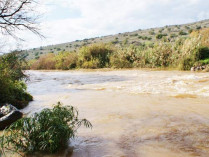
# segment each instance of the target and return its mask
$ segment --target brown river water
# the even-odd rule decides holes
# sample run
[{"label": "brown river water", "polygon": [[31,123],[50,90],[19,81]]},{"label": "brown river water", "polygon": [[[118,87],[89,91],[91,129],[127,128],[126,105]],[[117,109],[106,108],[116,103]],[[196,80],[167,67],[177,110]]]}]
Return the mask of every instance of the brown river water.
[{"label": "brown river water", "polygon": [[22,111],[26,114],[31,114],[39,111],[46,107],[50,107],[60,100],[65,105],[74,105],[79,111],[81,118],[87,118],[93,125],[92,129],[81,128],[78,132],[78,137],[69,142],[69,148],[62,151],[54,155],[44,155],[50,157],[60,156],[61,157],[158,157],[209,157],[209,73],[200,73],[173,71],[130,70],[116,70],[112,71],[104,70],[96,70],[92,71],[27,71],[26,73],[30,75],[30,80],[28,83],[28,91],[34,96],[34,100]]}]

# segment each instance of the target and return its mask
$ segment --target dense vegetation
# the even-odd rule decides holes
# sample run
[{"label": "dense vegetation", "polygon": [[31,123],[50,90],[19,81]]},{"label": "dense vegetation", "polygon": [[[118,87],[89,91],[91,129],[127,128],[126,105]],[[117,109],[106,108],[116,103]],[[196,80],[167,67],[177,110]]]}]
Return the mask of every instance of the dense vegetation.
[{"label": "dense vegetation", "polygon": [[161,67],[166,68],[174,68],[184,70],[189,70],[193,66],[207,65],[209,58],[209,28],[192,32],[188,38],[181,37],[176,42],[172,42],[164,39],[159,41],[154,44],[151,44],[136,46],[133,45],[121,47],[117,47],[111,44],[93,44],[89,46],[82,46],[77,53],[73,52],[68,52],[64,51],[57,53],[59,54],[50,53],[46,55],[42,55],[39,59],[31,61],[31,69],[62,69],[64,70],[76,68],[140,68],[157,68]]},{"label": "dense vegetation", "polygon": [[199,21],[194,23],[190,23],[181,25],[168,25],[163,27],[157,28],[144,29],[144,30],[139,29],[135,31],[131,32],[118,33],[118,34],[91,38],[87,38],[82,40],[78,40],[71,42],[64,43],[55,45],[42,46],[37,48],[35,48],[28,50],[24,50],[20,52],[22,56],[23,57],[24,57],[28,60],[34,59],[38,59],[41,56],[50,53],[58,54],[61,51],[73,52],[77,52],[81,47],[85,46],[89,46],[93,44],[104,43],[106,44],[110,43],[115,46],[121,48],[125,46],[129,46],[132,45],[137,46],[148,45],[152,45],[157,42],[162,41],[166,41],[166,40],[173,43],[180,39],[181,38],[185,38],[189,37],[190,33],[193,31],[202,29],[207,28],[209,27],[209,20],[202,20],[204,21]]},{"label": "dense vegetation", "polygon": [[25,83],[24,82],[27,78],[27,76],[23,73],[22,69],[23,67],[24,61],[19,58],[16,54],[12,53],[0,57],[0,106],[6,103],[9,103],[17,107],[18,108],[22,108],[26,105],[27,105],[30,100],[31,102],[33,98],[32,97],[28,92],[27,94],[26,88],[27,88]]},{"label": "dense vegetation", "polygon": [[48,153],[52,153],[56,152],[68,144],[69,139],[75,137],[78,128],[82,125],[91,129],[92,125],[88,120],[84,119],[79,119],[78,112],[74,107],[70,106],[63,106],[59,103],[52,108],[54,109],[45,109],[40,112],[35,114],[31,117],[26,117],[21,119],[14,123],[5,131],[3,136],[1,136],[0,141],[0,155],[5,153],[7,151],[13,151],[19,153],[30,153],[39,152]]}]

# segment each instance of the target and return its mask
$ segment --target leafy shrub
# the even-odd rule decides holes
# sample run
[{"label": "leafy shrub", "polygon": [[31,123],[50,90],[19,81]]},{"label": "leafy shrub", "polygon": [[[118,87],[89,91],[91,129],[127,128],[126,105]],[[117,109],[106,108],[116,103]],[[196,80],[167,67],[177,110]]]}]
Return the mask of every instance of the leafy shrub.
[{"label": "leafy shrub", "polygon": [[146,36],[142,36],[142,40],[147,40],[148,37]]},{"label": "leafy shrub", "polygon": [[152,40],[152,37],[147,37],[147,40]]},{"label": "leafy shrub", "polygon": [[185,26],[185,27],[188,31],[190,28],[189,26]]},{"label": "leafy shrub", "polygon": [[151,67],[167,67],[170,63],[170,56],[172,52],[171,46],[167,44],[160,43],[160,44],[155,45],[154,47],[147,50],[147,51],[145,50],[148,55],[147,57],[148,57],[149,62],[151,65]]},{"label": "leafy shrub", "polygon": [[110,61],[111,67],[116,68],[131,68],[132,66],[130,62],[126,59],[126,56],[121,55],[123,54],[117,55],[117,58],[116,55],[118,53],[114,54],[115,55],[111,56],[110,60],[111,59]]},{"label": "leafy shrub", "polygon": [[82,68],[89,69],[95,69],[99,67],[99,60],[97,59],[93,59],[89,61],[85,61],[82,65]]},{"label": "leafy shrub", "polygon": [[149,31],[150,36],[151,35],[155,35],[155,33],[152,29],[152,31]]},{"label": "leafy shrub", "polygon": [[202,35],[202,32],[194,32],[191,34],[191,38],[190,38],[186,40],[185,41],[181,50],[182,52],[182,58],[183,58],[180,65],[180,69],[185,70],[189,70],[194,64],[199,62],[199,60],[205,59],[209,57],[209,53],[208,48],[207,46],[204,46],[204,44],[207,45],[204,39],[202,38],[206,35]]},{"label": "leafy shrub", "polygon": [[209,37],[209,28],[205,28],[207,29],[203,29],[200,31],[195,33],[197,34],[194,36],[199,36],[197,35],[201,36],[201,43],[203,47],[209,47],[209,39],[208,41]]},{"label": "leafy shrub", "polygon": [[132,34],[129,36],[138,36],[138,33],[134,33],[136,34]]},{"label": "leafy shrub", "polygon": [[194,60],[190,58],[186,58],[182,60],[180,65],[180,69],[183,70],[190,70],[191,68],[194,64]]},{"label": "leafy shrub", "polygon": [[156,39],[161,39],[165,36],[167,36],[167,34],[157,34],[156,37]]},{"label": "leafy shrub", "polygon": [[120,42],[118,40],[115,40],[111,41],[111,44],[118,44]]},{"label": "leafy shrub", "polygon": [[69,140],[70,139],[75,137],[78,128],[82,125],[88,128],[92,127],[91,123],[85,119],[79,119],[78,112],[74,107],[70,106],[61,106],[61,103],[57,102],[59,103],[51,109],[43,109],[40,113],[36,113],[30,117],[25,117],[12,124],[6,131],[3,136],[2,135],[0,139],[1,149],[1,153],[11,149],[15,152],[22,153],[20,152],[27,153],[39,152],[50,153],[54,153],[64,146],[66,146]]},{"label": "leafy shrub", "polygon": [[189,29],[188,33],[189,32],[190,35],[193,31],[193,29]]},{"label": "leafy shrub", "polygon": [[179,35],[187,35],[187,33],[183,31],[181,31],[180,30]]},{"label": "leafy shrub", "polygon": [[58,69],[66,70],[76,68],[77,64],[76,66],[77,62],[77,58],[78,58],[76,53],[70,52],[72,53],[66,52],[59,52],[58,55],[55,56],[56,64],[55,66],[57,70]]},{"label": "leafy shrub", "polygon": [[113,53],[110,57],[110,63],[111,67],[116,68],[131,68],[133,65],[134,60],[135,56],[135,52],[136,53],[134,48],[132,47],[130,47],[130,48],[122,50],[122,49],[119,50]]},{"label": "leafy shrub", "polygon": [[31,65],[31,69],[36,69],[38,70],[43,69],[47,69],[47,70],[51,69],[55,69],[55,62],[56,64],[55,59],[55,54],[51,53],[47,53],[49,54],[43,55],[36,61]]},{"label": "leafy shrub", "polygon": [[199,48],[198,48],[197,52],[195,54],[195,59],[198,60],[203,60],[209,58],[209,47],[201,47]]},{"label": "leafy shrub", "polygon": [[174,38],[178,36],[176,34],[172,33],[170,36],[170,38]]},{"label": "leafy shrub", "polygon": [[[78,61],[81,68],[91,67],[91,66],[88,65],[95,65],[91,68],[101,68],[108,67],[109,63],[109,56],[112,52],[113,54],[113,50],[110,46],[103,44],[94,44],[94,45],[82,47],[79,51],[78,57]],[[89,66],[86,66],[87,65]]]},{"label": "leafy shrub", "polygon": [[23,70],[23,62],[16,54],[12,53],[4,56],[0,57],[0,105],[7,103],[9,103],[17,107],[18,108],[22,108],[27,105],[30,100],[31,102],[33,98],[32,97],[26,90],[27,88],[25,84],[22,80],[25,79],[27,79],[27,76],[23,73],[22,68]]},{"label": "leafy shrub", "polygon": [[160,33],[162,33],[164,30],[164,28],[163,28],[158,31]]},{"label": "leafy shrub", "polygon": [[204,65],[209,65],[209,58],[206,59],[202,60],[200,60],[200,63]]},{"label": "leafy shrub", "polygon": [[196,26],[196,29],[199,30],[203,27],[200,26]]},{"label": "leafy shrub", "polygon": [[37,61],[40,57],[41,56],[35,56],[35,58]]}]

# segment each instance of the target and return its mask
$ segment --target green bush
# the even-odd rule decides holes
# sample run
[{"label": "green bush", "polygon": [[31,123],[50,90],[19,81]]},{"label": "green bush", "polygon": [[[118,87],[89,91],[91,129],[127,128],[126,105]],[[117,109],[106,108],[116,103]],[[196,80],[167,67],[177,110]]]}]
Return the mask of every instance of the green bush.
[{"label": "green bush", "polygon": [[196,26],[196,29],[199,30],[203,27],[200,26]]},{"label": "green bush", "polygon": [[27,77],[22,71],[23,67],[23,62],[16,54],[12,53],[10,54],[5,55],[1,57],[0,58],[0,105],[2,105],[6,103],[9,103],[15,106],[20,109],[21,108],[25,107],[28,103],[30,100],[31,102],[33,98],[32,97],[26,90],[27,88],[23,80],[28,78]]},{"label": "green bush", "polygon": [[27,154],[28,153],[40,152],[47,153],[55,153],[60,149],[68,144],[69,139],[74,138],[76,135],[78,128],[82,125],[88,128],[92,127],[91,123],[85,119],[79,119],[78,112],[74,107],[70,106],[63,106],[59,103],[51,109],[43,109],[40,113],[36,113],[30,117],[25,117],[21,119],[14,123],[8,128],[0,139],[1,153],[12,150],[15,152],[20,153],[22,152]]},{"label": "green bush", "polygon": [[43,55],[36,61],[31,65],[31,69],[34,69],[39,70],[43,69],[48,70],[57,68],[54,66],[56,65],[55,54],[51,53],[47,53],[49,54]]},{"label": "green bush", "polygon": [[85,66],[88,65],[94,65],[93,68],[101,68],[108,67],[109,65],[109,55],[113,53],[113,49],[109,46],[104,44],[94,44],[96,45],[86,46],[82,47],[79,51],[78,58],[78,62],[81,68],[92,67],[90,66]]},{"label": "green bush", "polygon": [[135,56],[136,51],[134,50],[137,50],[132,47],[125,49],[121,50],[123,49],[118,50],[111,55],[110,58],[110,66],[114,68],[129,68],[133,67],[133,64]]},{"label": "green bush", "polygon": [[154,30],[150,31],[149,32],[150,35],[155,35],[155,34]]},{"label": "green bush", "polygon": [[174,38],[178,36],[174,33],[173,32],[170,36],[170,38]]},{"label": "green bush", "polygon": [[197,51],[196,55],[195,53],[196,57],[196,60],[203,60],[209,58],[209,48],[207,47],[200,47]]},{"label": "green bush", "polygon": [[200,60],[200,63],[204,65],[209,65],[209,58],[206,59],[202,60]]},{"label": "green bush", "polygon": [[66,52],[60,52],[56,55],[52,53],[49,53],[45,55],[43,55],[37,60],[31,64],[30,68],[33,69],[39,70],[42,69],[58,69],[67,70],[71,69],[76,68],[77,64],[78,55],[76,53],[72,52],[68,52],[64,51]]},{"label": "green bush", "polygon": [[132,34],[129,36],[138,36],[138,33],[134,33],[136,34]]},{"label": "green bush", "polygon": [[118,44],[119,42],[117,38],[112,41],[111,40],[111,44]]},{"label": "green bush", "polygon": [[182,70],[190,70],[191,68],[194,64],[195,63],[193,59],[189,58],[186,58],[182,60],[180,64],[180,67],[178,67]]},{"label": "green bush", "polygon": [[188,33],[189,32],[190,35],[193,31],[193,29],[189,29]]},{"label": "green bush", "polygon": [[61,51],[61,48],[58,48],[55,50],[60,51]]},{"label": "green bush", "polygon": [[59,52],[58,55],[54,56],[55,58],[55,63],[56,61],[55,65],[56,69],[68,70],[71,69],[76,68],[77,64],[77,61],[78,57],[76,53],[70,52]]},{"label": "green bush", "polygon": [[100,67],[99,63],[100,65],[100,63],[98,59],[91,59],[90,61],[86,61],[82,63],[82,68],[89,69],[95,69]]},{"label": "green bush", "polygon": [[167,34],[157,34],[156,37],[156,39],[161,39],[165,36],[167,36]]},{"label": "green bush", "polygon": [[158,44],[154,45],[154,47],[147,50],[147,51],[145,50],[148,55],[147,58],[148,56],[149,63],[150,63],[152,67],[166,67],[170,65],[168,64],[172,63],[170,61],[170,56],[172,52],[171,45],[167,44],[159,43],[161,44]]},{"label": "green bush", "polygon": [[180,30],[179,35],[187,35],[187,33],[183,31],[181,31]]}]

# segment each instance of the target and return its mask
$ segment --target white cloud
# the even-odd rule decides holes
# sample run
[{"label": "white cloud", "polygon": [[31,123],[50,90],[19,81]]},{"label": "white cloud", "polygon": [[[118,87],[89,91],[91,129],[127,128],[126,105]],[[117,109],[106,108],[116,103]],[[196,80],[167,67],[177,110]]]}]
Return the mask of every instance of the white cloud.
[{"label": "white cloud", "polygon": [[[44,45],[54,44],[72,41],[74,40],[105,35],[112,34],[140,29],[148,28],[167,25],[184,23],[191,22],[204,19],[209,18],[209,2],[205,0],[119,0],[50,0],[41,0],[41,10],[46,13],[45,18],[43,18],[42,29],[43,34],[47,37],[45,40],[41,40],[38,38],[33,36],[29,33],[23,33],[22,36],[24,36],[27,42],[25,44],[24,48],[32,47],[36,47]],[[63,10],[70,11],[75,16],[73,17],[66,15],[66,18],[62,18],[63,14]],[[53,15],[57,15],[55,19],[53,19]],[[46,19],[50,18],[50,20]]]}]

